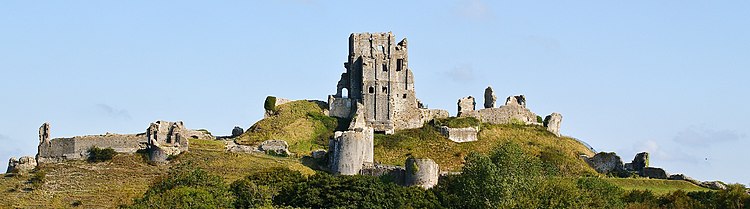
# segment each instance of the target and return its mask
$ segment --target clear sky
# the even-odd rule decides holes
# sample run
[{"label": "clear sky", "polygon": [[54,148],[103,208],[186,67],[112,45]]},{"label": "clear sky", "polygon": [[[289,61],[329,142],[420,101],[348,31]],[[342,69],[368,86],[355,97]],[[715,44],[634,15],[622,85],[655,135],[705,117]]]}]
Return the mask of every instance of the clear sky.
[{"label": "clear sky", "polygon": [[206,128],[218,135],[229,134],[235,125],[246,128],[262,117],[262,104],[266,94],[295,99],[325,99],[333,93],[347,56],[348,34],[355,32],[391,32],[409,40],[410,66],[414,73],[418,97],[431,108],[447,109],[455,115],[457,98],[471,95],[481,98],[485,86],[492,85],[501,100],[510,95],[525,94],[531,110],[542,116],[555,111],[563,114],[562,133],[586,141],[599,151],[615,151],[627,162],[639,151],[650,151],[652,165],[665,168],[669,173],[683,173],[701,180],[719,180],[750,184],[748,162],[750,104],[750,1],[444,1],[269,1],[72,1],[1,1],[0,7],[0,166],[4,169],[10,156],[35,155],[38,142],[38,126],[50,121],[52,138],[91,134],[144,132],[150,122],[158,120],[182,120],[188,128]]}]

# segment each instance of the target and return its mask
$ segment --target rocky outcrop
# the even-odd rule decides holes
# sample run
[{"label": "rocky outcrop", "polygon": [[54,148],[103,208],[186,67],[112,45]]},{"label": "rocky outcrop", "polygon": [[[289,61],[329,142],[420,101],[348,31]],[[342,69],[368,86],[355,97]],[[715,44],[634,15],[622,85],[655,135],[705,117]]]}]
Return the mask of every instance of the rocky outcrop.
[{"label": "rocky outcrop", "polygon": [[226,140],[224,141],[225,145],[225,149],[227,152],[244,153],[253,153],[257,152],[262,153],[258,148],[257,146],[252,146],[240,145],[236,143],[232,140]]},{"label": "rocky outcrop", "polygon": [[474,97],[470,96],[466,97],[459,99],[457,104],[458,106],[458,116],[461,116],[468,112],[472,112],[475,111],[475,107],[476,103]]},{"label": "rocky outcrop", "polygon": [[24,156],[19,159],[13,158],[9,159],[8,167],[6,173],[26,174],[30,172],[37,166],[37,162],[35,158],[30,156]]},{"label": "rocky outcrop", "polygon": [[620,157],[615,154],[617,153],[611,152],[599,152],[589,159],[588,157],[584,158],[587,163],[599,173],[606,174],[618,174],[624,170],[623,163]]},{"label": "rocky outcrop", "polygon": [[494,92],[491,86],[489,86],[485,89],[484,96],[484,108],[494,108],[496,103],[497,97],[494,93]]},{"label": "rocky outcrop", "polygon": [[683,174],[671,174],[673,175],[669,175],[668,179],[671,180],[678,180],[687,181],[692,183],[696,185],[700,185],[701,183],[701,182],[697,180]]},{"label": "rocky outcrop", "polygon": [[268,154],[282,156],[290,156],[292,153],[288,150],[289,146],[286,141],[280,140],[268,140],[263,142],[258,146],[259,150],[267,153]]},{"label": "rocky outcrop", "polygon": [[642,169],[642,171],[638,174],[643,177],[647,177],[653,179],[667,179],[668,177],[668,175],[665,170],[661,168],[650,167],[646,167]]},{"label": "rocky outcrop", "polygon": [[232,138],[237,137],[243,134],[244,132],[243,128],[239,127],[240,126],[235,126],[232,131],[231,134],[231,136]]},{"label": "rocky outcrop", "polygon": [[559,137],[561,136],[560,133],[560,127],[562,120],[562,114],[558,113],[555,112],[545,117],[543,125],[545,126],[548,131],[554,134]]},{"label": "rocky outcrop", "polygon": [[699,186],[700,186],[711,189],[718,190],[726,190],[727,188],[726,184],[722,183],[724,182],[716,181],[703,181],[705,182],[701,182]]},{"label": "rocky outcrop", "polygon": [[645,167],[649,167],[649,154],[646,152],[642,152],[637,154],[631,162],[626,164],[625,168],[629,171],[634,171],[640,173]]},{"label": "rocky outcrop", "polygon": [[477,141],[478,140],[477,135],[479,131],[479,127],[456,128],[452,128],[445,126],[441,126],[440,129],[442,135],[443,135],[452,141],[460,143],[465,142]]},{"label": "rocky outcrop", "polygon": [[437,163],[430,159],[426,159],[408,158],[405,164],[406,166],[404,182],[406,186],[418,186],[427,189],[431,188],[436,185],[437,185],[440,172],[439,167]]}]

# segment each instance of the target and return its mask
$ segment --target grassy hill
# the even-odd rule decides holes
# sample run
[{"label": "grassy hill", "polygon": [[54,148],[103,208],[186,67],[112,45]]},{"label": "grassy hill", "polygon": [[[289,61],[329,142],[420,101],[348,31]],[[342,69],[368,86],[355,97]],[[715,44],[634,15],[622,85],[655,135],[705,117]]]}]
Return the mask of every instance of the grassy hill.
[{"label": "grassy hill", "polygon": [[482,124],[481,131],[478,137],[478,142],[456,143],[441,135],[435,127],[426,124],[423,128],[399,131],[392,135],[375,135],[375,160],[387,164],[403,165],[405,159],[410,156],[425,157],[435,160],[443,171],[460,171],[464,158],[469,152],[476,152],[487,154],[496,147],[504,143],[513,142],[522,146],[523,150],[528,154],[539,157],[542,161],[557,165],[559,171],[566,175],[599,175],[578,156],[585,154],[590,156],[594,154],[584,145],[572,138],[564,137],[557,137],[547,131],[544,127],[529,125],[520,125],[514,124],[496,125]]},{"label": "grassy hill", "polygon": [[704,188],[691,183],[686,181],[667,180],[657,179],[633,178],[605,178],[604,180],[608,182],[616,185],[626,190],[649,190],[659,195],[664,194],[678,190],[682,190],[687,192],[696,191],[710,191],[710,189]]},{"label": "grassy hill", "polygon": [[[190,151],[174,158],[169,164],[157,165],[148,164],[142,154],[119,154],[110,161],[99,163],[91,163],[83,161],[70,161],[39,166],[37,173],[45,173],[43,184],[31,184],[30,180],[34,174],[22,176],[6,176],[0,179],[0,208],[66,208],[78,205],[85,208],[109,208],[131,203],[133,199],[142,195],[151,184],[164,177],[173,165],[189,164],[220,176],[229,183],[253,173],[275,167],[283,167],[298,171],[308,176],[314,174],[313,170],[302,164],[300,158],[282,158],[262,154],[226,153],[223,141],[201,140],[190,140]],[[540,126],[512,124],[498,125],[469,123],[465,120],[453,119],[436,121],[439,125],[458,126],[482,126],[476,142],[455,143],[441,135],[435,125],[427,124],[422,128],[398,131],[392,135],[375,134],[374,158],[377,162],[402,166],[406,158],[410,156],[431,158],[439,164],[442,171],[460,171],[463,166],[465,156],[472,152],[488,154],[495,148],[508,142],[519,145],[524,153],[538,158],[544,163],[555,168],[562,178],[575,179],[582,176],[603,177],[588,166],[579,156],[583,154],[590,156],[594,154],[587,146],[572,138],[555,136]],[[275,115],[257,122],[247,132],[236,139],[238,143],[250,145],[271,139],[287,140],[292,152],[305,155],[314,149],[325,148],[334,131],[344,129],[350,122],[324,115],[324,109],[318,103],[307,101],[296,101],[278,106]],[[675,190],[694,191],[709,191],[688,182],[631,178],[602,178],[606,181],[627,190],[650,190],[657,194],[665,194]]]},{"label": "grassy hill", "polygon": [[171,166],[181,163],[190,163],[209,172],[222,176],[228,183],[254,172],[272,167],[287,167],[310,176],[314,171],[304,166],[296,159],[274,157],[260,154],[245,154],[224,152],[224,145],[222,141],[191,140],[190,152],[182,154],[169,164],[165,165],[149,165],[141,154],[120,154],[110,161],[99,163],[90,163],[83,161],[68,161],[63,163],[45,164],[37,168],[41,172],[46,173],[43,184],[37,187],[28,182],[32,175],[8,177],[0,178],[0,208],[67,208],[78,204],[85,208],[112,208],[122,204],[130,204],[133,198],[140,197],[154,181],[164,177]]},{"label": "grassy hill", "polygon": [[348,127],[348,121],[340,121],[336,118],[324,115],[324,108],[317,103],[303,100],[299,100],[280,105],[276,109],[276,114],[259,121],[252,126],[242,135],[235,140],[238,144],[249,145],[256,145],[266,140],[285,140],[290,146],[290,151],[299,154],[307,154],[311,151],[317,149],[327,149],[328,140],[339,126]]}]

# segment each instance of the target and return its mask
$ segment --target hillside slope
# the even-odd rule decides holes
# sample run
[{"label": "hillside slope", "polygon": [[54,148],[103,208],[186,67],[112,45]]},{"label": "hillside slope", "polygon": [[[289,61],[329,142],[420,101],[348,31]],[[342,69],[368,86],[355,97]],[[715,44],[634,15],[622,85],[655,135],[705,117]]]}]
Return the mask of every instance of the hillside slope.
[{"label": "hillside slope", "polygon": [[190,151],[179,156],[170,164],[162,165],[149,165],[141,154],[130,155],[120,154],[110,161],[99,163],[90,163],[83,161],[69,161],[62,163],[45,164],[37,168],[41,172],[46,173],[43,184],[37,187],[28,182],[31,175],[11,177],[7,176],[0,179],[0,208],[65,208],[77,205],[86,208],[113,208],[119,205],[132,203],[133,198],[142,196],[151,184],[166,175],[170,167],[182,163],[190,163],[211,173],[222,176],[228,183],[254,172],[273,167],[286,167],[310,175],[315,172],[300,163],[297,159],[281,158],[258,154],[230,153],[224,152],[224,143],[220,141],[196,140],[191,140]]},{"label": "hillside slope", "polygon": [[465,156],[471,152],[476,152],[487,154],[496,147],[504,143],[512,142],[521,145],[525,153],[538,157],[544,162],[555,164],[562,175],[599,175],[578,157],[583,154],[591,156],[594,154],[584,145],[572,138],[566,137],[557,137],[542,127],[531,125],[518,125],[514,124],[498,125],[482,124],[481,130],[478,137],[478,141],[472,142],[458,143],[451,141],[439,133],[436,127],[427,125],[419,129],[398,131],[392,135],[375,135],[375,160],[382,163],[402,165],[405,159],[410,156],[425,157],[433,159],[439,164],[442,171],[460,171]]},{"label": "hillside slope", "polygon": [[291,153],[306,154],[315,149],[327,149],[328,140],[339,126],[348,127],[348,121],[342,121],[340,126],[339,119],[324,115],[324,108],[317,103],[311,101],[299,100],[277,106],[276,114],[272,115],[257,122],[253,125],[243,134],[234,140],[239,144],[246,145],[256,145],[266,140],[284,140],[289,144]]}]

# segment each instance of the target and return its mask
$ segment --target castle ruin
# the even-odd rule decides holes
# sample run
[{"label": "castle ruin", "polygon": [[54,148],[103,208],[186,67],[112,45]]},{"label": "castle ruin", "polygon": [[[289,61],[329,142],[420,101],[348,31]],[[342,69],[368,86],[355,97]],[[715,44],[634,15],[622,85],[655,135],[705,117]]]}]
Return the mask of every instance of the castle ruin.
[{"label": "castle ruin", "polygon": [[167,156],[175,155],[188,150],[188,138],[199,138],[204,139],[213,137],[200,131],[190,130],[185,128],[182,122],[158,121],[150,124],[149,128],[144,133],[132,134],[116,134],[108,133],[100,135],[95,135],[79,136],[63,138],[50,138],[50,123],[44,123],[39,129],[39,140],[38,151],[36,157],[36,161],[40,163],[61,162],[67,160],[75,160],[86,159],[88,156],[88,150],[93,147],[104,148],[110,148],[119,153],[134,153],[140,150],[148,150],[151,161],[162,162],[166,160]]},{"label": "castle ruin", "polygon": [[375,132],[390,134],[397,130],[420,128],[426,122],[434,118],[448,117],[448,112],[444,110],[434,110],[426,109],[417,99],[414,87],[414,76],[408,65],[408,51],[407,40],[404,39],[397,43],[394,34],[389,33],[354,33],[349,36],[349,52],[347,61],[344,65],[346,72],[342,73],[337,85],[336,95],[330,95],[328,99],[330,116],[342,118],[350,118],[358,111],[354,108],[360,107],[364,109],[364,118],[367,126],[373,128]]}]

